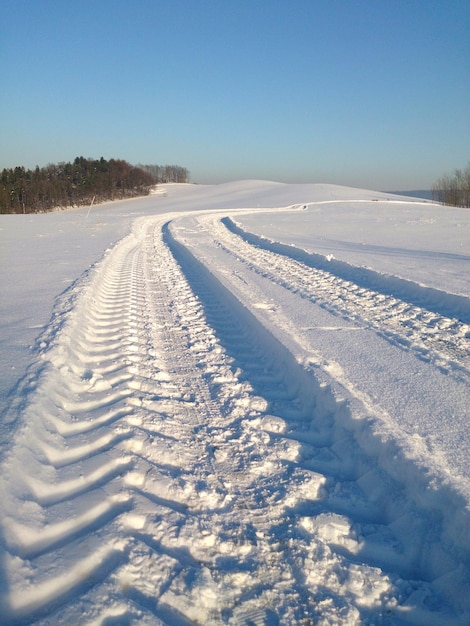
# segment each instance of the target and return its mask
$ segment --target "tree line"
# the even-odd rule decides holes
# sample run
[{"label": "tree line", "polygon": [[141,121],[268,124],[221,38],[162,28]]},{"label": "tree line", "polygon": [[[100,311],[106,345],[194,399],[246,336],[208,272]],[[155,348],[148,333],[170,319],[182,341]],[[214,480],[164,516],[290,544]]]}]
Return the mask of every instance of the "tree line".
[{"label": "tree line", "polygon": [[470,162],[465,169],[456,169],[452,175],[446,174],[436,181],[432,188],[432,193],[433,199],[443,204],[461,207],[470,207]]},{"label": "tree line", "polygon": [[[50,164],[42,168],[37,167],[33,170],[26,170],[23,166],[3,170],[0,175],[0,213],[22,213],[45,212],[58,207],[85,206],[97,202],[147,195],[151,187],[160,182],[148,168],[154,168],[166,172],[165,168],[169,168],[165,175],[175,177],[179,170],[184,170],[189,180],[189,173],[183,168],[175,166],[133,166],[123,160],[115,159],[106,160],[102,157],[96,160],[77,156],[73,162]],[[176,179],[174,182],[188,182]]]},{"label": "tree line", "polygon": [[147,172],[152,176],[157,184],[174,182],[172,183],[188,183],[190,179],[190,173],[186,168],[176,165],[148,165],[138,164],[138,167]]}]

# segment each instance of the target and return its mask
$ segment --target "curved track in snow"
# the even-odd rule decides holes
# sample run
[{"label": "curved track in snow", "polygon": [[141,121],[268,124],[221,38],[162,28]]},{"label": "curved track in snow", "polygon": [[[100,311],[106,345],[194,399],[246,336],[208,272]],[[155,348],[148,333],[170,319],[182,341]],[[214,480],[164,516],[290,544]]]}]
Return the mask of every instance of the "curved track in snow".
[{"label": "curved track in snow", "polygon": [[72,308],[57,313],[42,340],[40,368],[0,479],[3,542],[1,611],[6,624],[235,624],[465,624],[470,614],[465,592],[469,579],[468,517],[460,496],[444,481],[430,489],[428,477],[390,441],[370,433],[367,411],[357,420],[337,369],[319,366],[295,330],[297,319],[285,319],[275,300],[279,289],[342,320],[338,328],[368,329],[459,380],[468,376],[468,364],[463,359],[469,329],[464,323],[363,286],[285,254],[273,245],[238,235],[216,216],[199,214],[173,218],[147,218],[136,221],[133,232],[108,253],[78,289]]},{"label": "curved track in snow", "polygon": [[[218,231],[220,245],[240,259],[252,269],[304,298],[319,302],[325,308],[345,318],[372,328],[400,346],[414,350],[420,358],[431,361],[445,371],[455,375],[461,373],[467,378],[470,374],[470,300],[461,296],[445,293],[402,279],[377,273],[369,269],[355,267],[343,262],[308,253],[290,246],[280,244],[244,231],[229,218],[223,218],[220,223],[213,219],[213,229]],[[240,235],[240,239],[234,238],[224,231],[222,223],[232,232]]]}]

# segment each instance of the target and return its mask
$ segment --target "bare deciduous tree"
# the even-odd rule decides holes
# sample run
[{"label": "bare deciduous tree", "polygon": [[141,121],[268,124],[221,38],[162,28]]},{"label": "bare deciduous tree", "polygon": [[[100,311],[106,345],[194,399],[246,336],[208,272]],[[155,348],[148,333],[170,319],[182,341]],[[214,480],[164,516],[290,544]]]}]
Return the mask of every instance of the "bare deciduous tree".
[{"label": "bare deciduous tree", "polygon": [[456,169],[453,175],[446,174],[436,181],[432,188],[433,199],[443,204],[462,207],[470,207],[470,162],[464,170]]}]

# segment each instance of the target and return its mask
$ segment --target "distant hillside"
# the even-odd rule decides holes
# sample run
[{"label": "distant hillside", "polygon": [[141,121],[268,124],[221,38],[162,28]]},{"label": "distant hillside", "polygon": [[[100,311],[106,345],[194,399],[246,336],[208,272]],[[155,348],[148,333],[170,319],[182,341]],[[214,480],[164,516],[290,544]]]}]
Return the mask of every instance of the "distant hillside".
[{"label": "distant hillside", "polygon": [[424,199],[428,200],[432,200],[433,198],[432,194],[432,190],[410,190],[406,191],[387,191],[384,193],[392,193],[397,195],[401,195]]}]

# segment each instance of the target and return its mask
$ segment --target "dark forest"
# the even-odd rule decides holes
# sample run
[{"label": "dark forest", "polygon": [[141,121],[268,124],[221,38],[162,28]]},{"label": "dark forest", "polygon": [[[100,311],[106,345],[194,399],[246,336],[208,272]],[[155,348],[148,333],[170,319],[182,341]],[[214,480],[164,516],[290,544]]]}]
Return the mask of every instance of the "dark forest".
[{"label": "dark forest", "polygon": [[27,213],[46,212],[54,209],[89,205],[93,203],[139,196],[148,195],[152,186],[164,182],[189,182],[189,171],[179,166],[134,166],[121,159],[106,160],[102,157],[97,160],[78,156],[73,162],[50,164],[42,168],[37,167],[33,170],[28,170],[23,167],[17,167],[3,170],[0,175],[0,213]]}]

